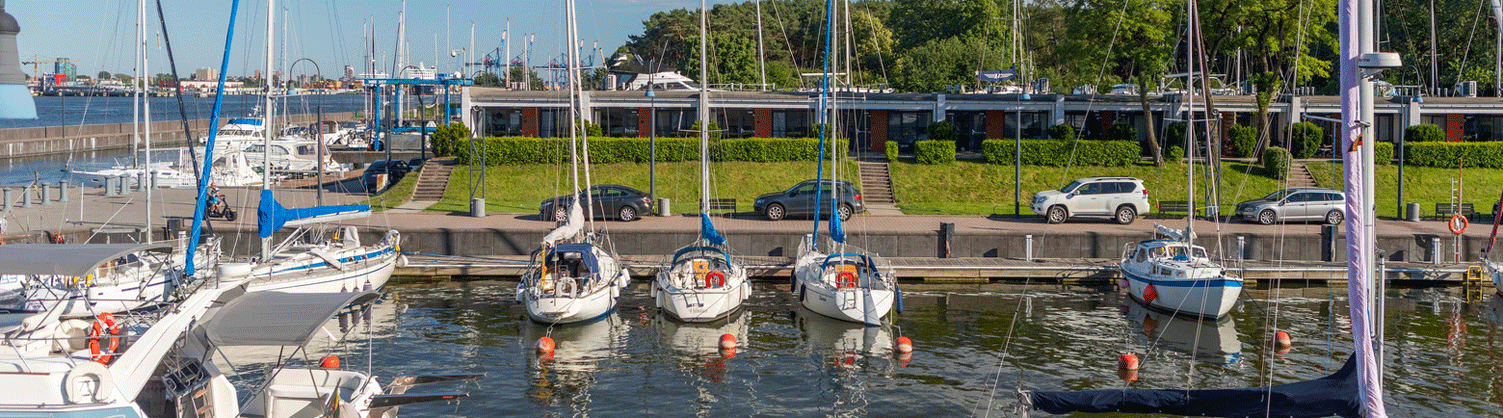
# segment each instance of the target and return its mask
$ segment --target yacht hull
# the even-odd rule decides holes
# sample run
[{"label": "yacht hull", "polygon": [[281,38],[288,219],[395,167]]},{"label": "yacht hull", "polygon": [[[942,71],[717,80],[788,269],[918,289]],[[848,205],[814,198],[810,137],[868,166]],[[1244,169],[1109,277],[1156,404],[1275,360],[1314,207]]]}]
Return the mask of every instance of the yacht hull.
[{"label": "yacht hull", "polygon": [[[1129,283],[1129,295],[1134,299],[1154,309],[1181,315],[1213,319],[1225,317],[1236,304],[1243,285],[1242,280],[1219,276],[1195,279],[1163,280],[1156,280],[1136,275],[1124,269],[1122,273]],[[1152,287],[1151,297],[1144,295]]]}]

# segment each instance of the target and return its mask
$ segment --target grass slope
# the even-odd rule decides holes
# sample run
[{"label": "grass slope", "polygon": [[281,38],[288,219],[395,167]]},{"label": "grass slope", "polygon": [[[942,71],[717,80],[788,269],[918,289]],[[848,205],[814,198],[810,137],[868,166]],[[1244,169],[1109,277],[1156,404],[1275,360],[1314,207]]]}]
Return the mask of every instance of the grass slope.
[{"label": "grass slope", "polygon": [[[1435,203],[1447,203],[1451,201],[1452,180],[1458,177],[1458,169],[1407,166],[1404,170],[1404,202],[1420,203],[1422,214],[1434,217]],[[1503,180],[1503,170],[1496,169],[1464,168],[1463,202],[1474,203],[1474,210],[1480,213],[1491,213],[1493,204],[1498,201]],[[1397,199],[1398,165],[1378,165],[1375,172],[1376,196],[1376,212],[1379,217],[1400,217],[1399,206]],[[1342,164],[1330,162],[1313,162],[1306,165],[1321,187],[1343,189]]]},{"label": "grass slope", "polygon": [[414,171],[405,176],[395,184],[380,194],[371,197],[359,203],[371,206],[372,210],[378,212],[393,208],[409,201],[414,193],[419,176],[419,172]]}]

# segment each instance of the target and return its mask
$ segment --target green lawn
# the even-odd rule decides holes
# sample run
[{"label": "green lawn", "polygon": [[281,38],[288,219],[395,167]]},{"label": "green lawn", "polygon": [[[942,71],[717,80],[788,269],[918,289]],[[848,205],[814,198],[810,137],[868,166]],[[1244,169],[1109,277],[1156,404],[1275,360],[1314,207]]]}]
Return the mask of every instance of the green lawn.
[{"label": "green lawn", "polygon": [[[540,202],[551,197],[569,194],[571,181],[568,165],[525,164],[521,165],[486,167],[486,211],[500,213],[536,212]],[[713,197],[737,199],[737,211],[752,211],[754,198],[759,195],[785,190],[800,181],[814,178],[816,167],[812,162],[781,163],[717,162],[712,164],[711,188]],[[657,197],[671,199],[672,210],[677,213],[694,213],[700,196],[700,170],[698,161],[657,163]],[[650,175],[648,163],[594,164],[592,171],[594,184],[618,184],[649,192]],[[427,210],[446,212],[469,212],[469,167],[461,165],[454,168],[444,198]],[[840,178],[856,182],[856,164],[848,161]]]},{"label": "green lawn", "polygon": [[401,205],[410,200],[414,192],[419,176],[419,172],[413,171],[404,177],[385,191],[377,195],[371,197],[359,203],[371,206],[373,211],[378,212]]},{"label": "green lawn", "polygon": [[[1503,183],[1503,169],[1465,168],[1463,174],[1452,168],[1439,168],[1406,166],[1404,170],[1404,202],[1420,203],[1422,213],[1431,217],[1436,203],[1446,203],[1451,201],[1452,187],[1451,181],[1464,174],[1463,201],[1473,203],[1476,211],[1480,213],[1491,213],[1492,205],[1498,201]],[[1398,165],[1378,165],[1375,173],[1376,195],[1376,210],[1379,217],[1399,217],[1399,205],[1397,199]],[[1340,164],[1329,162],[1307,163],[1307,167],[1322,187],[1342,189],[1343,183]]]}]

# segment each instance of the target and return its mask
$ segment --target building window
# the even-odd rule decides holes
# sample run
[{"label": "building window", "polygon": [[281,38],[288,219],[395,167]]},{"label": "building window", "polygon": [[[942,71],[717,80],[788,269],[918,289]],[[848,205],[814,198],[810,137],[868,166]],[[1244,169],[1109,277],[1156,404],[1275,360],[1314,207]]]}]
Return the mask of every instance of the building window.
[{"label": "building window", "polygon": [[655,130],[658,137],[683,137],[696,136],[698,135],[686,131],[690,130],[697,119],[697,113],[694,109],[686,108],[680,108],[676,109],[660,109],[656,110]]},{"label": "building window", "polygon": [[1503,125],[1503,117],[1491,115],[1467,115],[1465,120],[1463,137],[1465,141],[1496,141],[1500,140],[1498,128]]},{"label": "building window", "polygon": [[722,129],[721,138],[748,138],[755,135],[755,119],[753,111],[749,109],[721,109],[716,116],[716,124]]},{"label": "building window", "polygon": [[544,138],[568,137],[568,127],[562,125],[567,124],[568,118],[568,109],[541,109],[539,113],[539,137]]},{"label": "building window", "polygon": [[606,136],[613,137],[638,137],[639,130],[638,119],[638,109],[608,108],[598,108],[595,112],[595,120],[601,127],[602,131]]},{"label": "building window", "polygon": [[1447,122],[1447,115],[1425,115],[1421,117],[1422,123],[1436,125],[1444,135],[1448,129]]},{"label": "building window", "polygon": [[810,131],[813,122],[811,110],[775,110],[772,112],[773,122],[773,137],[782,138],[804,138],[816,136],[817,132]]},{"label": "building window", "polygon": [[837,135],[849,141],[849,151],[859,153],[865,150],[870,150],[871,120],[870,112],[866,110],[841,110],[838,117],[838,128]]},{"label": "building window", "polygon": [[888,139],[898,143],[901,151],[910,151],[915,141],[927,140],[929,135],[927,131],[928,125],[932,122],[933,112],[904,112],[894,111],[888,113]]},{"label": "building window", "polygon": [[487,109],[484,121],[484,132],[479,133],[483,136],[521,136],[521,109],[515,108]]}]

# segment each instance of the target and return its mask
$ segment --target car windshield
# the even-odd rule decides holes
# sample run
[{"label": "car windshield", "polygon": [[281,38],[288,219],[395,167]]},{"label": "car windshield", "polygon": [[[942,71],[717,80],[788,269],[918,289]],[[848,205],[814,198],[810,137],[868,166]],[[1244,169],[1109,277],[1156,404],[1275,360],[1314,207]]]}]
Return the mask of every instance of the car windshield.
[{"label": "car windshield", "polygon": [[372,162],[369,166],[370,169],[380,169],[384,168],[387,164],[387,160],[379,160]]},{"label": "car windshield", "polygon": [[1296,192],[1291,189],[1283,189],[1275,192],[1263,198],[1263,200],[1276,201],[1281,200],[1292,194]]},{"label": "car windshield", "polygon": [[1062,193],[1067,193],[1079,186],[1082,183],[1078,180],[1077,180],[1064,187],[1058,190]]}]

